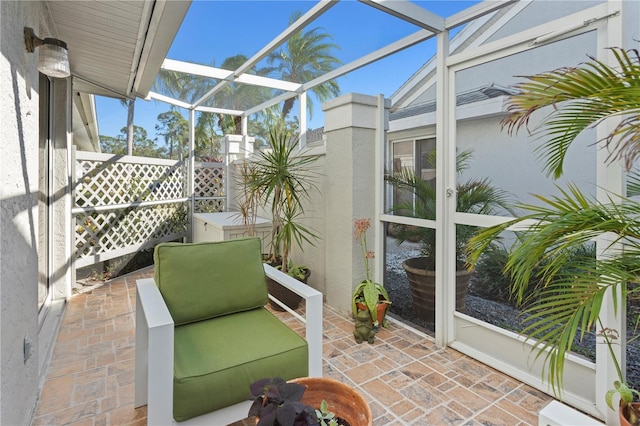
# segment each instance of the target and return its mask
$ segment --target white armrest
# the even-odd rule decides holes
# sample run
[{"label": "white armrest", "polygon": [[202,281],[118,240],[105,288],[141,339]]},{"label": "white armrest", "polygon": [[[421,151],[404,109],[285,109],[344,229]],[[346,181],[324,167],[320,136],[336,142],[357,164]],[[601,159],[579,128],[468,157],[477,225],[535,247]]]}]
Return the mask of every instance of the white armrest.
[{"label": "white armrest", "polygon": [[173,389],[174,323],[162,296],[153,279],[137,280],[135,364],[135,408],[147,404],[147,425],[170,425],[173,421]]},{"label": "white armrest", "polygon": [[264,269],[267,276],[292,291],[304,298],[306,302],[306,318],[302,318],[296,313],[284,306],[282,307],[306,323],[306,339],[308,344],[309,356],[308,364],[309,376],[314,377],[322,377],[322,341],[322,331],[323,317],[322,313],[323,305],[323,296],[320,292],[275,268],[264,263]]}]

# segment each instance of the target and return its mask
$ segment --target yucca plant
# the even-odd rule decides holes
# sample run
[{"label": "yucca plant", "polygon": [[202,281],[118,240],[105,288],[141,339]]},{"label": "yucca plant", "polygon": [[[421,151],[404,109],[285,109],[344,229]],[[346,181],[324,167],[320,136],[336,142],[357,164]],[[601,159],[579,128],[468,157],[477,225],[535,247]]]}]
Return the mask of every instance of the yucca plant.
[{"label": "yucca plant", "polygon": [[[530,321],[523,331],[527,337],[538,340],[533,349],[545,360],[545,377],[556,393],[562,390],[565,356],[571,349],[575,338],[581,338],[588,330],[596,330],[607,346],[618,374],[612,390],[607,393],[606,401],[611,408],[613,394],[620,393],[622,407],[627,407],[628,419],[638,425],[638,413],[631,403],[638,392],[627,385],[624,374],[612,348],[618,336],[616,330],[605,329],[598,318],[606,292],[610,289],[614,295],[614,308],[618,311],[631,292],[638,292],[638,287],[628,287],[627,283],[636,282],[640,273],[640,203],[624,196],[611,194],[608,201],[603,203],[585,196],[575,185],[559,189],[559,195],[551,197],[537,196],[542,205],[522,205],[528,214],[503,224],[482,230],[470,240],[467,247],[469,264],[478,263],[483,251],[506,229],[525,221],[536,223],[518,234],[518,240],[510,252],[505,269],[512,281],[511,291],[520,302],[525,302],[528,288],[534,280],[543,283],[534,293],[531,304],[524,311]],[[552,110],[531,133],[544,139],[538,150],[545,164],[544,170],[555,178],[562,176],[564,160],[570,145],[580,133],[610,117],[618,118],[619,123],[605,139],[609,152],[608,162],[622,160],[630,170],[640,152],[640,58],[637,50],[627,51],[615,47],[612,51],[617,63],[612,67],[594,58],[575,68],[564,68],[530,77],[518,87],[523,92],[511,98],[509,108],[511,115],[502,122],[511,134],[528,125],[531,114],[547,106],[553,106]],[[588,255],[577,259],[569,255],[577,248],[602,236],[607,236],[611,249],[596,259]]]},{"label": "yucca plant", "polygon": [[287,272],[288,262],[291,249],[295,242],[301,249],[304,243],[313,244],[318,237],[311,229],[303,225],[300,221],[304,214],[304,203],[309,200],[313,190],[317,189],[314,178],[313,164],[319,156],[301,155],[298,148],[298,139],[280,125],[274,125],[270,130],[267,148],[256,152],[256,158],[248,184],[249,192],[256,195],[260,199],[263,206],[271,212],[272,222],[271,242],[267,261],[273,265],[280,265],[282,272]]}]

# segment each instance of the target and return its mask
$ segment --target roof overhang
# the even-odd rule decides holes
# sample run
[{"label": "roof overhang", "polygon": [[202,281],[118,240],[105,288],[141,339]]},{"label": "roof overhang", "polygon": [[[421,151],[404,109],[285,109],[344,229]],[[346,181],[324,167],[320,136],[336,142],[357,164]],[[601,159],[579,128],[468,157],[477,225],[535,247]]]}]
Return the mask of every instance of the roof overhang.
[{"label": "roof overhang", "polygon": [[74,90],[76,92],[123,98],[146,97],[191,3],[190,1],[169,1],[165,0],[143,1],[66,1],[47,1],[53,23],[56,37],[67,43]]},{"label": "roof overhang", "polygon": [[186,14],[191,2],[159,0],[149,1],[63,1],[46,1],[53,24],[51,36],[67,42],[73,89],[73,142],[82,150],[99,151],[99,132],[93,95],[130,99],[147,96],[163,61]]}]

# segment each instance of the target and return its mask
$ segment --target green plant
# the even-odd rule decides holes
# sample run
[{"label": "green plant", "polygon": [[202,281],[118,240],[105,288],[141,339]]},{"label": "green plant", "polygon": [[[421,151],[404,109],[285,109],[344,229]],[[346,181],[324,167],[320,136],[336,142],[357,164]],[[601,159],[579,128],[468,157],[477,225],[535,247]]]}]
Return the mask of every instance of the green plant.
[{"label": "green plant", "polygon": [[318,418],[320,426],[341,426],[337,419],[334,413],[328,410],[328,405],[326,400],[322,400],[320,408],[315,410],[317,418]]},{"label": "green plant", "polygon": [[[398,189],[407,191],[412,195],[411,199],[397,202],[392,206],[391,211],[397,214],[421,219],[436,220],[436,194],[435,187],[431,182],[424,180],[410,168],[404,168],[399,171],[385,172],[385,180]],[[493,187],[488,178],[482,179],[471,179],[464,182],[458,182],[456,188],[456,211],[460,212],[480,214],[495,214],[499,208],[510,211],[507,192]],[[396,236],[399,245],[406,240],[417,241],[421,242],[421,253],[427,260],[427,270],[434,270],[436,254],[435,247],[435,229],[431,228],[411,226],[401,226]],[[456,259],[459,269],[465,264],[465,247],[468,240],[473,234],[476,228],[459,224],[456,228]],[[456,158],[456,170],[459,175],[469,168],[472,150],[466,150],[459,153]],[[434,150],[428,158],[428,162],[434,167],[436,163]]]},{"label": "green plant", "polygon": [[[505,271],[506,266],[509,259],[509,252],[501,242],[487,246],[474,266],[474,277],[471,289],[473,294],[491,300],[517,305],[517,301],[512,293],[512,285],[510,277]],[[575,272],[574,264],[583,260],[595,259],[595,244],[589,243],[569,248],[567,260],[562,267],[564,273],[570,274]],[[522,300],[531,301],[535,296],[535,292],[542,284],[536,277],[539,271],[545,264],[541,263],[535,269],[530,282],[523,295]]]},{"label": "green plant", "polygon": [[270,210],[272,221],[271,241],[267,261],[274,266],[280,264],[282,272],[287,272],[289,256],[294,243],[302,250],[304,243],[313,244],[319,238],[311,229],[304,225],[301,220],[304,216],[304,203],[310,198],[312,190],[317,190],[314,180],[312,165],[319,157],[298,152],[298,138],[292,136],[280,126],[271,127],[267,148],[256,153],[257,158],[247,183],[250,196],[260,199],[262,206]]},{"label": "green plant", "polygon": [[[304,279],[308,270],[308,267],[300,265],[293,263],[290,258],[287,267],[287,274],[301,281]],[[281,270],[281,265],[279,265],[275,268]]]},{"label": "green plant", "polygon": [[371,278],[371,273],[369,263],[369,259],[374,259],[374,253],[367,248],[366,233],[371,225],[370,219],[356,219],[354,222],[354,237],[359,243],[364,261],[365,267],[365,279],[355,287],[352,297],[352,312],[355,317],[358,311],[357,304],[361,303],[365,305],[369,311],[375,331],[380,325],[384,326],[386,324],[379,324],[377,313],[377,307],[378,303],[384,303],[387,305],[391,304],[389,296],[385,288],[380,284],[374,282]]},{"label": "green plant", "polygon": [[258,209],[260,201],[259,192],[251,190],[250,184],[255,178],[255,170],[256,164],[248,159],[244,159],[235,163],[233,179],[236,187],[240,189],[239,193],[235,198],[236,205],[244,224],[247,228],[247,232],[248,236],[254,236],[255,232],[255,225],[258,213]]},{"label": "green plant", "polygon": [[[471,239],[468,246],[469,262],[475,264],[484,250],[507,228],[526,221],[533,224],[520,233],[517,244],[511,250],[505,268],[512,280],[512,291],[521,303],[533,279],[543,283],[537,290],[533,302],[525,311],[533,322],[522,331],[528,338],[537,340],[534,346],[536,357],[543,357],[546,369],[543,373],[555,392],[562,391],[565,357],[570,352],[575,337],[581,338],[588,330],[599,329],[598,335],[606,345],[618,377],[613,388],[606,394],[606,402],[612,408],[612,396],[618,393],[630,419],[637,425],[638,413],[631,403],[638,392],[628,385],[613,347],[618,336],[617,331],[604,327],[599,315],[608,293],[613,294],[614,314],[622,312],[630,294],[639,292],[638,287],[625,284],[636,282],[640,272],[640,203],[619,195],[610,194],[606,203],[588,198],[573,184],[566,189],[559,188],[560,195],[551,197],[537,196],[542,205],[523,205],[530,213],[506,223],[483,230]],[[630,51],[614,48],[612,52],[617,62],[615,68],[593,58],[579,67],[561,69],[533,76],[518,86],[522,93],[511,98],[509,108],[512,114],[502,123],[511,133],[528,124],[531,114],[546,106],[552,107],[533,134],[549,138],[540,145],[538,152],[544,160],[547,173],[557,178],[562,175],[564,159],[570,145],[583,130],[601,124],[605,118],[617,119],[618,123],[604,140],[610,152],[607,162],[623,159],[629,171],[640,152],[640,56],[636,50]],[[600,240],[602,252],[595,260],[591,257],[570,258],[571,250],[593,240]],[[621,336],[628,342],[638,337],[636,328],[630,336]]]}]

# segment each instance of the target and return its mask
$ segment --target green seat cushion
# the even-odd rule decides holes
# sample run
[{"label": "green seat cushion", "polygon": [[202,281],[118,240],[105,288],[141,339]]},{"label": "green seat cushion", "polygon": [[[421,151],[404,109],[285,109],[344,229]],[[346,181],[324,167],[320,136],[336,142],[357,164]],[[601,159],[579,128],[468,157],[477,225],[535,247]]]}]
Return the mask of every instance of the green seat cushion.
[{"label": "green seat cushion", "polygon": [[175,420],[181,421],[247,400],[250,394],[249,385],[256,380],[267,377],[281,377],[287,380],[308,375],[308,349],[306,341],[263,307],[252,310],[180,326],[175,328],[174,373],[174,402],[173,411]]},{"label": "green seat cushion", "polygon": [[261,243],[259,238],[248,238],[226,241],[188,244],[176,243],[163,243],[157,245],[154,252],[155,272],[155,279],[176,326],[263,306],[268,302],[268,297],[261,253]]}]

